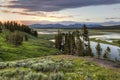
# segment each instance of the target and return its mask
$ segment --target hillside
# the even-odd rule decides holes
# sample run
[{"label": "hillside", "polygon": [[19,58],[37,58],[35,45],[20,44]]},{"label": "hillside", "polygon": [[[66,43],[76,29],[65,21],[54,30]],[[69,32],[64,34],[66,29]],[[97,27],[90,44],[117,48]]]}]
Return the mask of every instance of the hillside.
[{"label": "hillside", "polygon": [[96,27],[98,28],[93,27],[90,29],[120,29],[120,25],[114,25],[110,26],[106,26]]},{"label": "hillside", "polygon": [[[27,35],[28,37],[28,41],[23,41],[22,45],[18,46],[15,46],[11,44],[8,44],[5,40],[6,35],[5,37],[5,35],[9,33],[9,34],[12,33],[8,31],[10,30],[3,30],[1,34],[0,32],[0,61],[3,61],[16,60],[30,58],[34,57],[38,57],[48,55],[54,54],[58,51],[54,48],[50,46],[54,43],[52,43],[47,39],[49,39],[49,35],[44,36],[46,35],[39,35],[38,38],[35,37],[26,33],[22,32],[21,31],[21,35]],[[48,37],[48,38],[44,38],[44,37]]]},{"label": "hillside", "polygon": [[104,68],[105,67],[101,67],[94,63],[89,61],[85,58],[76,57],[72,56],[65,56],[61,55],[63,56],[53,56],[37,58],[23,60],[19,61],[5,62],[1,62],[0,65],[0,80],[11,80],[15,79],[20,80],[120,80],[120,70]]}]

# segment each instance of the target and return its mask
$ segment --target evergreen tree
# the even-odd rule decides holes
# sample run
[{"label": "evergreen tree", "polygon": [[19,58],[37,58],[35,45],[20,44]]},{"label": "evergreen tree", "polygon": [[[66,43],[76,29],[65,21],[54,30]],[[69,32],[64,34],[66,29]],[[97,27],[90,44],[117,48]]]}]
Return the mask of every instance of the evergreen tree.
[{"label": "evergreen tree", "polygon": [[107,49],[106,49],[104,54],[103,57],[104,58],[108,58],[108,54],[112,51],[111,50],[108,46]]},{"label": "evergreen tree", "polygon": [[120,40],[117,41],[117,42],[119,45],[120,48]]},{"label": "evergreen tree", "polygon": [[88,56],[94,57],[92,56],[94,56],[92,52],[92,50],[90,44],[88,44],[87,50]]},{"label": "evergreen tree", "polygon": [[85,49],[84,47],[85,50],[84,51],[86,56],[93,56],[92,51],[90,44],[90,41],[87,27],[85,26],[87,25],[83,25],[82,32],[83,42]]},{"label": "evergreen tree", "polygon": [[76,32],[76,46],[77,50],[76,48],[77,54],[79,56],[84,56],[83,50],[84,48],[83,47],[83,43],[81,39],[80,38],[80,33],[77,29]]},{"label": "evergreen tree", "polygon": [[69,54],[72,55],[73,54],[72,51],[73,47],[72,46],[72,35],[70,31],[68,34],[68,39],[69,47],[68,45],[69,49]]},{"label": "evergreen tree", "polygon": [[62,50],[62,44],[63,38],[62,34],[58,29],[58,33],[59,34],[55,35],[55,46],[58,50]]},{"label": "evergreen tree", "polygon": [[23,36],[17,31],[15,31],[15,32],[6,36],[6,40],[7,42],[16,46],[18,46],[22,44],[23,40]]},{"label": "evergreen tree", "polygon": [[86,25],[83,25],[82,32],[83,41],[88,41],[89,37],[88,32]]},{"label": "evergreen tree", "polygon": [[61,33],[58,29],[58,33],[59,34],[55,35],[55,47],[59,50],[64,52],[64,54],[75,55],[81,56],[85,56],[85,54],[86,52],[86,55],[91,56],[93,56],[91,47],[90,46],[90,42],[88,34],[88,31],[85,25],[84,26],[82,34],[81,33],[79,30],[77,30],[73,32],[69,32],[64,34],[65,33]]},{"label": "evergreen tree", "polygon": [[2,22],[0,22],[0,33],[2,33]]},{"label": "evergreen tree", "polygon": [[34,31],[33,35],[36,37],[38,37],[38,35],[37,31]]},{"label": "evergreen tree", "polygon": [[28,36],[27,35],[23,36],[25,37],[25,41],[28,41]]},{"label": "evergreen tree", "polygon": [[98,58],[100,58],[102,50],[102,49],[99,43],[96,45],[96,50]]},{"label": "evergreen tree", "polygon": [[108,53],[105,49],[105,52],[103,56],[103,58],[108,58],[108,54],[107,56]]},{"label": "evergreen tree", "polygon": [[107,52],[111,52],[111,51],[110,47],[107,47],[106,51],[107,49]]},{"label": "evergreen tree", "polygon": [[64,54],[69,54],[69,43],[68,34],[65,34],[65,39],[64,50]]},{"label": "evergreen tree", "polygon": [[[9,21],[5,22],[2,24],[2,28],[3,27],[6,29],[10,30],[12,32],[17,31],[15,30],[25,32],[32,35],[36,37],[38,37],[37,31],[33,30],[30,28],[28,27],[30,26],[25,25],[21,24],[23,25],[16,23],[18,22],[10,21],[12,22]],[[0,22],[0,24],[1,24],[1,23]]]}]

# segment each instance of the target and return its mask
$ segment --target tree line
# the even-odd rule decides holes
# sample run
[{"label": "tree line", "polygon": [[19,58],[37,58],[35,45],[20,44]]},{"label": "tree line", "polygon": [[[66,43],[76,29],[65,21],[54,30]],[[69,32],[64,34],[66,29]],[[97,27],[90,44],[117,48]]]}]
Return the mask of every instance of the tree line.
[{"label": "tree line", "polygon": [[67,54],[73,55],[84,56],[93,56],[92,51],[90,46],[90,42],[88,32],[86,25],[84,25],[82,29],[82,32],[81,32],[78,30],[71,32],[63,33],[60,31],[59,30],[57,35],[55,35],[55,47],[61,51],[62,53]]},{"label": "tree line", "polygon": [[[55,46],[61,53],[70,55],[85,56],[89,56],[93,57],[94,55],[92,52],[90,41],[89,37],[89,33],[87,28],[86,25],[84,25],[81,30],[82,31],[78,30],[71,32],[66,32],[62,33],[59,29],[58,32],[59,33],[55,35]],[[98,56],[96,57],[100,58],[101,57],[102,49],[99,43],[96,45],[96,53]],[[107,58],[110,51],[110,49],[108,46],[103,56],[105,58]]]},{"label": "tree line", "polygon": [[8,21],[3,23],[1,21],[0,24],[0,33],[2,33],[2,31],[6,29],[10,31],[9,32],[11,33],[5,34],[5,40],[6,42],[14,45],[17,46],[21,45],[24,40],[27,41],[28,41],[28,35],[26,34],[23,35],[21,32],[23,32],[27,33],[36,37],[38,37],[37,31],[33,30],[34,29],[29,28],[29,26],[22,24],[18,24],[17,22],[11,21],[12,22]]},{"label": "tree line", "polygon": [[12,32],[16,31],[16,30],[20,31],[25,32],[32,35],[36,37],[38,36],[37,31],[33,30],[34,29],[29,28],[29,26],[22,24],[18,24],[17,22],[13,21],[9,21],[2,23],[1,21],[0,24],[0,31],[2,31],[2,29],[7,29],[11,31]]}]

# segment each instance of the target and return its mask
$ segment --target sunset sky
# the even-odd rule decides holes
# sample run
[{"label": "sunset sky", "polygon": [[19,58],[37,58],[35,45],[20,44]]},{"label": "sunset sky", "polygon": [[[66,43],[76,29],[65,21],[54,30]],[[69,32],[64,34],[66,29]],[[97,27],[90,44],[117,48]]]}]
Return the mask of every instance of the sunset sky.
[{"label": "sunset sky", "polygon": [[18,21],[25,22],[29,24],[31,23],[29,22],[42,22],[49,21],[53,22],[66,21],[85,22],[115,22],[120,23],[120,0],[0,0],[0,21],[13,20]]}]

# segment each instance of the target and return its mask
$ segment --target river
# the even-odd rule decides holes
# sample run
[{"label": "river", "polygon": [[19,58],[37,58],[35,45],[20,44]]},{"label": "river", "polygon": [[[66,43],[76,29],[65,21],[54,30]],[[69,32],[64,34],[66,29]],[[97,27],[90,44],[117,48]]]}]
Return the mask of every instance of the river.
[{"label": "river", "polygon": [[[101,55],[102,53],[101,57],[101,59],[107,47],[110,47],[111,51],[108,56],[109,59],[112,60],[116,60],[114,59],[120,60],[120,47],[115,46],[107,44],[100,43],[102,50],[102,51]],[[104,40],[116,39],[120,39],[120,33],[108,33],[110,32],[106,33],[103,35],[93,35],[89,37],[91,38],[96,38]],[[96,48],[95,48],[97,44],[97,42],[92,42],[91,40],[91,46],[93,54],[96,56]],[[57,32],[37,32],[40,34],[57,34]],[[55,41],[53,40],[49,40],[53,42]]]},{"label": "river", "polygon": [[[114,59],[120,60],[120,47],[115,46],[107,44],[100,43],[102,50],[102,51],[101,55],[102,53],[101,57],[102,57],[107,47],[110,47],[111,51],[108,56],[110,60],[116,60]],[[96,48],[95,48],[97,44],[97,42],[92,42],[91,40],[91,46],[93,54],[96,55]]]}]

